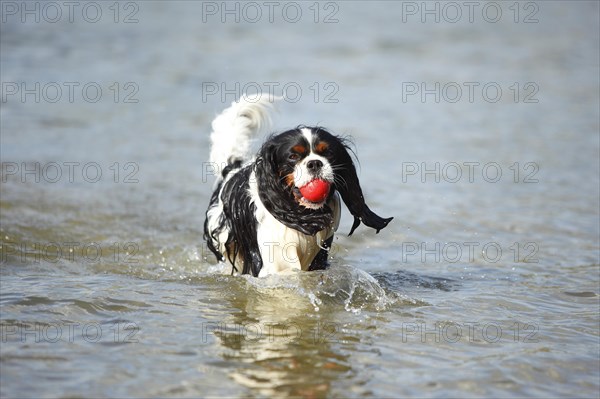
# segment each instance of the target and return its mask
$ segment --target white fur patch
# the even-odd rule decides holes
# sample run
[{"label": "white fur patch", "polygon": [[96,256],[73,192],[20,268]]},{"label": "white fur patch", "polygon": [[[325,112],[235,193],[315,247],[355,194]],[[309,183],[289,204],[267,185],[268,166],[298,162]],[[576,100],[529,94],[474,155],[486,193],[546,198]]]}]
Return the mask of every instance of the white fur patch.
[{"label": "white fur patch", "polygon": [[[334,181],[334,174],[332,166],[326,158],[314,152],[313,147],[314,138],[311,130],[307,128],[302,128],[301,131],[303,135],[309,143],[310,147],[310,153],[299,163],[295,166],[294,173],[294,180],[296,187],[300,188],[317,178],[333,183]],[[307,165],[311,160],[319,160],[323,165],[318,175],[316,176],[310,172]]]},{"label": "white fur patch", "polygon": [[230,159],[236,159],[244,162],[252,156],[251,151],[252,140],[262,128],[268,128],[271,124],[269,112],[273,105],[268,95],[264,95],[257,98],[243,96],[236,102],[232,102],[231,106],[226,109],[213,120],[212,125],[210,163],[218,177]]}]

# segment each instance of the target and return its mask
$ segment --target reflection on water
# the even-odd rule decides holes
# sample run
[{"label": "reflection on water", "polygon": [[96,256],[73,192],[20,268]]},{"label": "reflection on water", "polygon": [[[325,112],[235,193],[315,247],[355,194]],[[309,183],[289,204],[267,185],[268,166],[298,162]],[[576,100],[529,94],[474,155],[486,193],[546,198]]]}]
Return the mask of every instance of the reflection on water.
[{"label": "reflection on water", "polygon": [[[213,325],[211,331],[218,337],[223,348],[223,367],[234,369],[229,373],[233,380],[261,395],[272,397],[284,394],[304,397],[329,396],[336,381],[340,379],[356,380],[358,371],[353,368],[350,354],[362,340],[362,332],[353,328],[351,318],[345,320],[338,317],[340,308],[352,309],[356,312],[365,307],[376,308],[393,302],[368,274],[349,267],[333,267],[330,273],[295,274],[288,276],[270,276],[265,279],[244,278],[241,291],[247,295],[232,295],[229,299],[234,310],[230,321]],[[354,388],[360,391],[360,385]]]},{"label": "reflection on water", "polygon": [[215,332],[223,348],[223,358],[233,380],[261,395],[271,397],[285,394],[304,397],[325,396],[329,394],[332,384],[342,374],[354,372],[350,363],[349,355],[345,355],[332,351],[330,340],[338,335],[336,329],[340,324],[328,319],[327,315],[316,314],[311,317],[305,317],[315,311],[309,301],[300,301],[296,295],[281,295],[280,289],[273,292],[237,298],[232,304],[235,309],[240,309],[233,316],[232,325],[220,325]]}]

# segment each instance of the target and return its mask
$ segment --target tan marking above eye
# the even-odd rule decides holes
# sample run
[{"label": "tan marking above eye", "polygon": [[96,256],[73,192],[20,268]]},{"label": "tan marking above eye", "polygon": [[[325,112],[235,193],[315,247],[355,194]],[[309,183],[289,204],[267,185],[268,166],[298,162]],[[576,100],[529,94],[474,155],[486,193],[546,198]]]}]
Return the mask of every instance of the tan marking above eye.
[{"label": "tan marking above eye", "polygon": [[305,146],[301,145],[296,145],[291,148],[292,151],[301,155],[304,155],[308,153],[308,150]]},{"label": "tan marking above eye", "polygon": [[315,147],[315,151],[320,154],[321,154],[327,151],[329,146],[325,141],[320,141],[322,142],[317,143]]}]

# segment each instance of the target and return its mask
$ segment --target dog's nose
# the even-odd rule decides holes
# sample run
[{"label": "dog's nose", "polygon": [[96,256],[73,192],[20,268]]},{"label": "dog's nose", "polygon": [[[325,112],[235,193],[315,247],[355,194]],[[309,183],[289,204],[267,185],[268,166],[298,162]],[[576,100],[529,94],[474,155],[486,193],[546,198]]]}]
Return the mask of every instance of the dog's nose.
[{"label": "dog's nose", "polygon": [[307,166],[308,170],[313,171],[318,171],[321,167],[322,169],[323,165],[322,161],[318,160],[310,160],[309,162],[308,160]]}]

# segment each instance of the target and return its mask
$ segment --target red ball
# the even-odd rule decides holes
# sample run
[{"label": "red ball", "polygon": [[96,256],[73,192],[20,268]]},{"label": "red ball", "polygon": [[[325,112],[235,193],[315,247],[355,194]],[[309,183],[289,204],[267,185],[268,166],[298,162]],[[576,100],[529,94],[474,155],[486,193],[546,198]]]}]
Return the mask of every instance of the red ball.
[{"label": "red ball", "polygon": [[299,189],[303,197],[308,200],[312,202],[320,202],[324,201],[327,197],[329,193],[330,187],[330,183],[319,179],[315,179],[310,182]]}]

